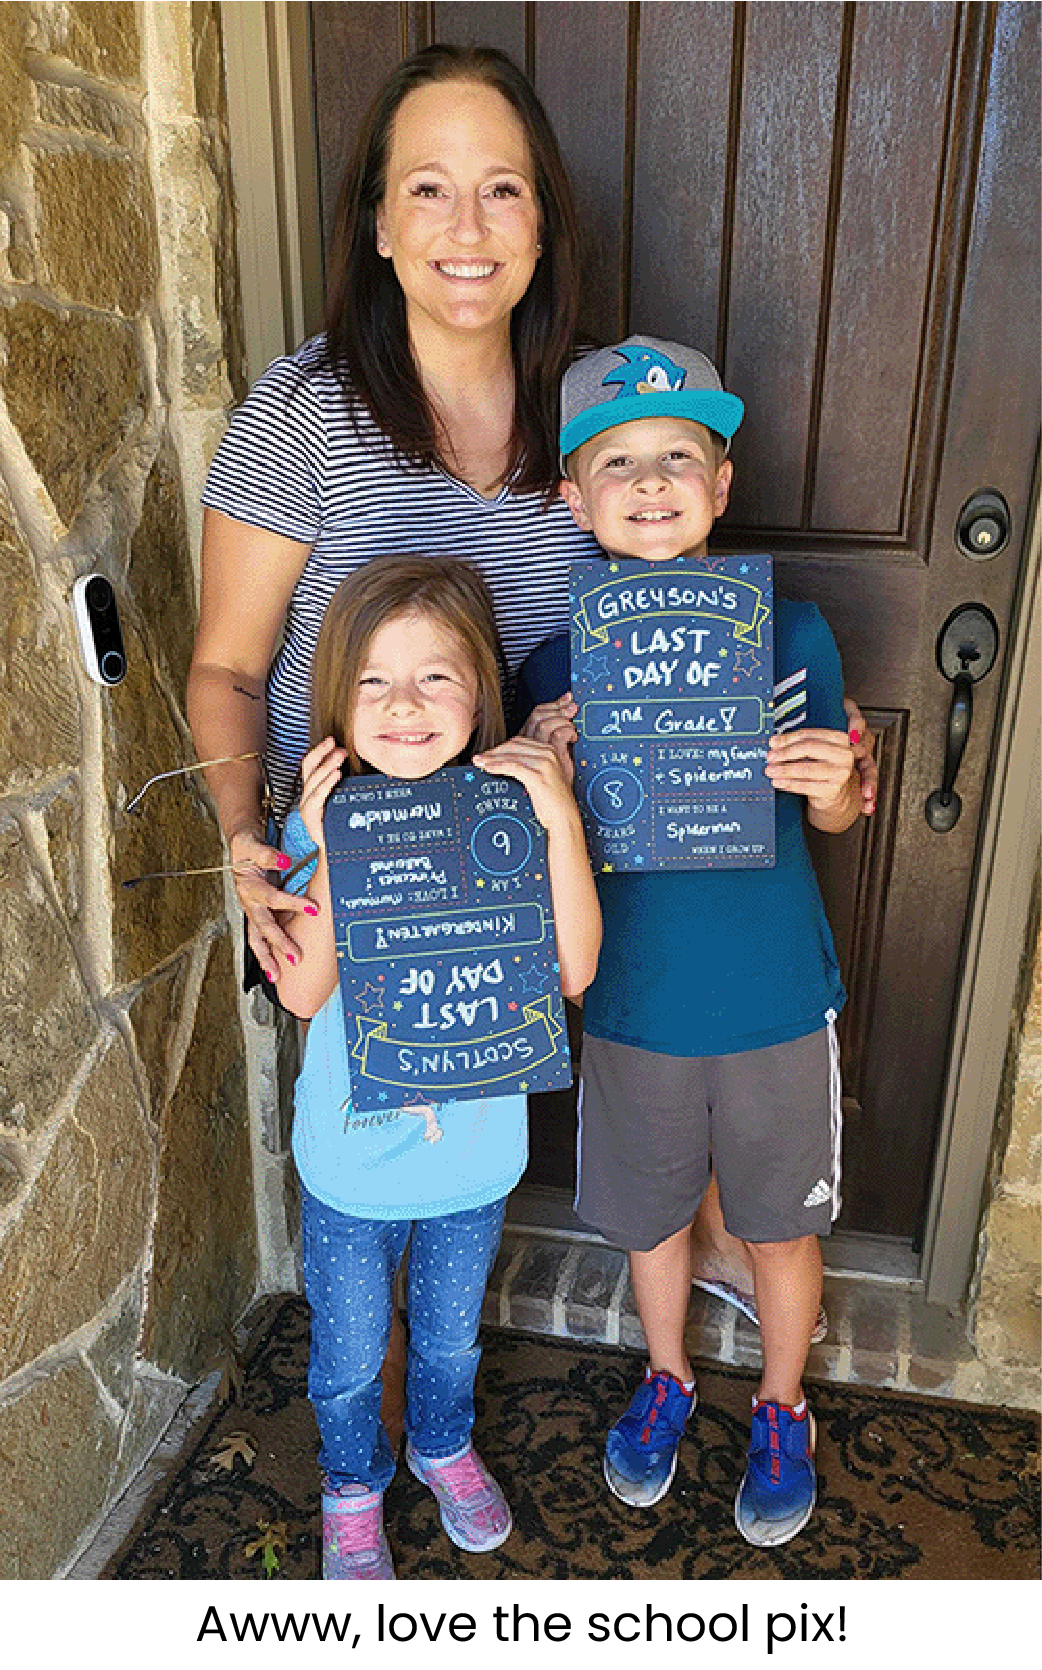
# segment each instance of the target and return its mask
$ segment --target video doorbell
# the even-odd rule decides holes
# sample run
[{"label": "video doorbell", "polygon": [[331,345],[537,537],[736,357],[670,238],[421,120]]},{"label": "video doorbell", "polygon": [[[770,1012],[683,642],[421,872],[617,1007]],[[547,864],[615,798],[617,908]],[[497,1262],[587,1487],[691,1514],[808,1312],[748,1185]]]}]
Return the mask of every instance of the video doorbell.
[{"label": "video doorbell", "polygon": [[75,581],[72,594],[72,607],[82,654],[87,672],[95,682],[108,686],[120,683],[126,674],[126,660],[114,589],[104,575],[95,572],[81,577]]}]

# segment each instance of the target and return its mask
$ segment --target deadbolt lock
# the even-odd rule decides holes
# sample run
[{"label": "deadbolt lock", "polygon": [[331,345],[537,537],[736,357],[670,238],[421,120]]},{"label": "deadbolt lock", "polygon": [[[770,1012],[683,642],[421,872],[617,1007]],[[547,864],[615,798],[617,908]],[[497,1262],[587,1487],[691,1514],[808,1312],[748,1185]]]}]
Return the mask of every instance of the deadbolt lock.
[{"label": "deadbolt lock", "polygon": [[1009,542],[1011,521],[1009,507],[1001,494],[991,489],[974,494],[962,507],[956,524],[956,544],[964,555],[976,561],[988,560],[1001,552]]}]

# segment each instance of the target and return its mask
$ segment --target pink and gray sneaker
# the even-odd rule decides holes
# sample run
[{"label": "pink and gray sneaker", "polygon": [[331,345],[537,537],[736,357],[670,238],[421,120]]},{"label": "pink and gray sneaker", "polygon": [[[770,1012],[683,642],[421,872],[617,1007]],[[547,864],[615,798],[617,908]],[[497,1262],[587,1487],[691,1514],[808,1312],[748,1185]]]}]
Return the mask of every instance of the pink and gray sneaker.
[{"label": "pink and gray sneaker", "polygon": [[438,1504],[443,1527],[454,1545],[468,1552],[488,1552],[500,1546],[512,1530],[512,1515],[503,1493],[470,1444],[466,1449],[451,1457],[433,1460],[422,1457],[407,1444],[405,1462],[415,1477],[432,1491]]},{"label": "pink and gray sneaker", "polygon": [[394,1580],[395,1573],[383,1526],[382,1493],[367,1490],[364,1485],[348,1485],[340,1492],[322,1494],[322,1575],[325,1580]]}]

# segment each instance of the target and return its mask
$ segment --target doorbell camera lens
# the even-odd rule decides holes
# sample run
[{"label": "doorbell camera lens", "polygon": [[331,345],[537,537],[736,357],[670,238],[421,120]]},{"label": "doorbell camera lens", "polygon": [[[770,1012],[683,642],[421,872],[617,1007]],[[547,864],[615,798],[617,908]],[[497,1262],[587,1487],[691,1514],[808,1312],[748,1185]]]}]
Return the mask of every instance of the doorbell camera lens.
[{"label": "doorbell camera lens", "polygon": [[85,590],[86,601],[89,612],[100,615],[111,609],[114,603],[114,593],[110,584],[102,576],[95,576],[89,580]]},{"label": "doorbell camera lens", "polygon": [[78,578],[73,587],[72,605],[78,640],[86,671],[95,682],[107,686],[118,684],[126,674],[126,659],[120,626],[115,592],[109,581],[100,572]]}]

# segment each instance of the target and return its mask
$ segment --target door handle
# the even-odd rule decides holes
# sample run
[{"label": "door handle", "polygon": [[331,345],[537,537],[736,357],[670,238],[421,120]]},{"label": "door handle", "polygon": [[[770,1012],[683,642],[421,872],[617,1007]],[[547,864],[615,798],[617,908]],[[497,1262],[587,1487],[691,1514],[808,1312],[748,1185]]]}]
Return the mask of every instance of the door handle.
[{"label": "door handle", "polygon": [[962,812],[962,801],[954,787],[970,733],[972,721],[972,687],[991,670],[997,655],[999,640],[998,626],[991,611],[981,604],[966,604],[954,610],[941,628],[936,647],[937,663],[941,672],[953,685],[945,738],[945,754],[941,787],[930,794],[925,803],[925,819],[933,832],[946,833],[955,827]]}]

